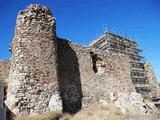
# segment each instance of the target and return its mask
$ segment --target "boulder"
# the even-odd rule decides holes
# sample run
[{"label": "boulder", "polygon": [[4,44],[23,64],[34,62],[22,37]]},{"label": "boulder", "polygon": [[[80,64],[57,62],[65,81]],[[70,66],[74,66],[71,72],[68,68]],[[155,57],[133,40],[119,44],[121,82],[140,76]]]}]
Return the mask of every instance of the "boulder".
[{"label": "boulder", "polygon": [[52,95],[52,97],[50,98],[49,105],[49,109],[52,111],[57,111],[55,110],[60,111],[62,111],[62,101],[59,95],[60,94],[56,94]]},{"label": "boulder", "polygon": [[120,109],[121,112],[127,114],[125,113],[130,114],[132,114],[130,113],[135,114],[158,114],[158,110],[154,104],[153,103],[143,99],[141,94],[140,94],[136,92],[132,92],[132,93],[128,95],[129,94],[123,93],[111,93],[110,92],[109,97],[112,102],[114,102],[115,106]]}]

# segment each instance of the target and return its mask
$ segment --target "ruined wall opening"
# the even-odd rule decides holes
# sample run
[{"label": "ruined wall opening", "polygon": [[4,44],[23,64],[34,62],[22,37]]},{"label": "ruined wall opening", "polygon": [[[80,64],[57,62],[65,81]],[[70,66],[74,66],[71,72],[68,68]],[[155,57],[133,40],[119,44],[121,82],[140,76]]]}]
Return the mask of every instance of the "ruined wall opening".
[{"label": "ruined wall opening", "polygon": [[102,58],[96,54],[95,54],[92,52],[90,52],[92,60],[93,67],[92,68],[95,73],[99,75],[103,74],[105,71],[105,63],[103,59],[104,58]]},{"label": "ruined wall opening", "polygon": [[92,60],[93,67],[92,67],[94,72],[97,73],[98,73],[97,62],[97,60],[98,56],[92,52],[90,52]]}]

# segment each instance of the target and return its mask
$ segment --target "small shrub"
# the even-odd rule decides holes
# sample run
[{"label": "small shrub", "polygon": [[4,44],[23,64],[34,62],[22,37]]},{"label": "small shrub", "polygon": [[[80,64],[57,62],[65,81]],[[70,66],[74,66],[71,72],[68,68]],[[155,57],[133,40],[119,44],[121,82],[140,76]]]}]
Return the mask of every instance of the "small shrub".
[{"label": "small shrub", "polygon": [[93,113],[92,112],[88,112],[88,116],[93,116]]},{"label": "small shrub", "polygon": [[101,106],[101,110],[109,110],[109,108],[105,106]]},{"label": "small shrub", "polygon": [[160,106],[156,106],[159,111],[160,111]]},{"label": "small shrub", "polygon": [[123,114],[119,111],[115,111],[114,114],[118,116],[122,116]]},{"label": "small shrub", "polygon": [[145,97],[144,98],[144,99],[150,102],[153,102],[151,97],[147,96]]},{"label": "small shrub", "polygon": [[46,120],[56,120],[60,119],[63,115],[61,112],[57,111],[54,112],[52,111],[48,112],[47,111],[44,115]]},{"label": "small shrub", "polygon": [[64,114],[62,118],[59,119],[61,120],[70,120],[72,116],[69,114]]}]

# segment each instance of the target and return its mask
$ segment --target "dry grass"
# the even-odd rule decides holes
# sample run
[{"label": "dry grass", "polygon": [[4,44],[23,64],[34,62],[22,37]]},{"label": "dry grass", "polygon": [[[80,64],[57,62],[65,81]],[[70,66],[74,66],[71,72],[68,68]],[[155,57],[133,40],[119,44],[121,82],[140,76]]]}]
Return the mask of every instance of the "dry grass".
[{"label": "dry grass", "polygon": [[43,115],[28,117],[18,117],[14,120],[160,120],[157,118],[131,118],[130,116],[130,118],[123,114],[117,109],[113,103],[110,103],[106,105],[98,104],[93,105],[95,106],[91,106],[87,108],[80,110],[79,112],[72,116],[68,114],[63,114],[60,112],[48,112]]},{"label": "dry grass", "polygon": [[157,106],[157,107],[160,112],[160,106]]},{"label": "dry grass", "polygon": [[46,112],[45,114],[41,115],[37,115],[26,117],[21,117],[19,116],[14,119],[17,120],[58,120],[64,115],[60,112],[56,111],[57,112]]},{"label": "dry grass", "polygon": [[144,99],[150,102],[153,102],[151,97],[147,96],[145,97],[144,98]]},{"label": "dry grass", "polygon": [[[146,119],[144,115],[144,118],[138,118],[136,116],[131,118],[132,117],[127,117],[127,115],[125,115],[118,110],[113,103],[108,103],[110,104],[106,105],[97,104],[93,106],[89,107],[85,109],[83,109],[73,116],[70,120],[160,120],[160,119],[155,117],[155,118],[150,116],[150,117],[147,118],[146,116]],[[133,115],[135,114],[131,114],[129,115]],[[143,115],[141,116],[143,117]]]},{"label": "dry grass", "polygon": [[69,114],[65,114],[59,119],[62,120],[71,120],[71,117],[73,117]]},{"label": "dry grass", "polygon": [[117,110],[113,104],[114,103],[111,103],[107,105],[103,105],[97,104],[93,106],[87,108],[80,111],[71,118],[70,120],[124,120],[127,118],[118,110]]}]

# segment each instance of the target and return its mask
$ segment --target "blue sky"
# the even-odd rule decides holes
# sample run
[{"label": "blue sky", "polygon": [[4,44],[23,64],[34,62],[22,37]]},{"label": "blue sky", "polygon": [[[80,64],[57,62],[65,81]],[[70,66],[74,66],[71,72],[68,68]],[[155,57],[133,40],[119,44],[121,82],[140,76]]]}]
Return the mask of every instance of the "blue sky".
[{"label": "blue sky", "polygon": [[14,35],[14,31],[16,23],[16,19],[17,15],[20,10],[24,10],[27,6],[31,4],[38,3],[48,7],[52,10],[53,14],[57,21],[57,34],[59,37],[68,39],[75,43],[83,45],[87,45],[93,40],[97,38],[98,36],[103,34],[104,30],[104,25],[113,30],[114,28],[116,33],[120,33],[124,32],[125,36],[129,36],[132,38],[136,37],[140,48],[143,49],[142,55],[145,56],[144,61],[150,62],[155,72],[157,78],[160,82],[160,6],[160,0],[5,0],[0,2],[0,60],[8,60],[12,54],[8,50],[9,43],[11,43]]}]

